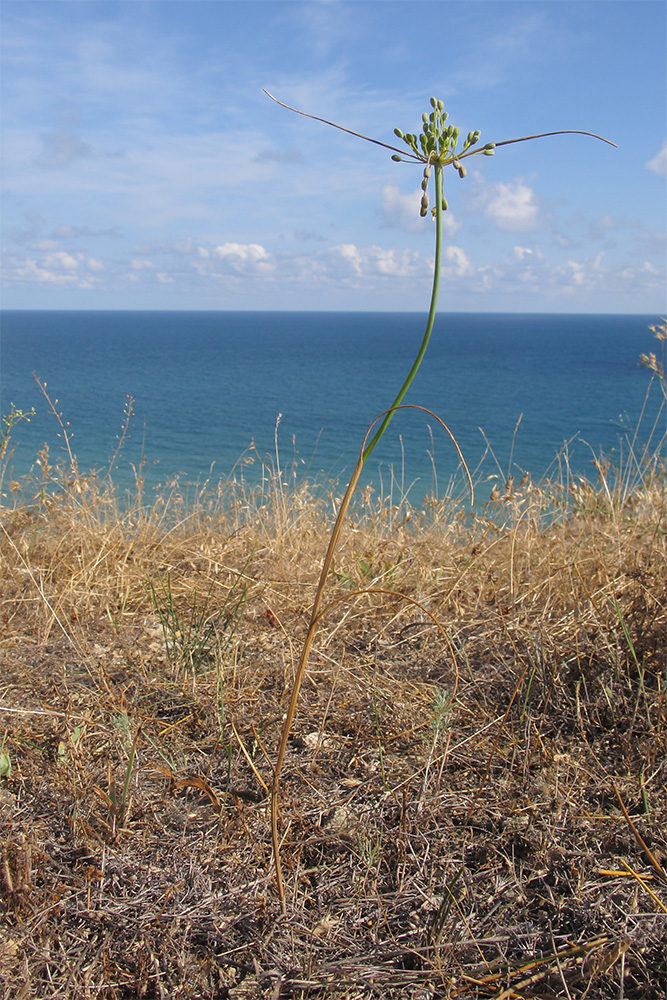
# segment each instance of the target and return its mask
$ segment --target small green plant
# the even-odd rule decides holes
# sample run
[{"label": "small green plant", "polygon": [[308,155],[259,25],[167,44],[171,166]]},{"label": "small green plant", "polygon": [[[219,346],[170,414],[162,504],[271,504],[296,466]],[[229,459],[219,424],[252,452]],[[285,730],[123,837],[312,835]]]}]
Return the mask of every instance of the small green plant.
[{"label": "small green plant", "polygon": [[189,606],[183,610],[174,599],[171,583],[171,577],[168,573],[166,581],[154,583],[150,578],[148,584],[154,608],[163,630],[167,657],[176,674],[194,675],[215,666],[232,639],[247,595],[247,585],[238,586],[241,576],[236,581],[225,597],[221,607],[215,607],[214,590],[217,579],[213,580],[206,595],[202,598],[194,591]]},{"label": "small green plant", "polygon": [[4,751],[7,738],[7,731],[5,731],[0,749],[0,778],[10,778],[13,770],[10,755]]},{"label": "small green plant", "polygon": [[[277,886],[282,908],[286,912],[285,893],[281,870],[278,827],[280,776],[298,701],[299,693],[318,622],[322,614],[322,599],[327,578],[332,567],[334,553],[350,503],[365,464],[399,408],[424,358],[432,333],[438,302],[443,244],[443,213],[449,208],[444,192],[444,170],[451,167],[459,178],[465,178],[467,170],[463,160],[477,154],[492,156],[500,146],[561,134],[579,134],[591,136],[611,145],[615,144],[593,133],[576,130],[563,130],[479,145],[481,134],[479,130],[469,131],[459,150],[460,129],[449,124],[443,101],[431,96],[430,111],[423,113],[419,134],[395,129],[393,134],[407,145],[407,150],[369,137],[322,118],[286,105],[265,90],[266,95],[286,109],[310,119],[318,121],[391,151],[393,161],[418,164],[423,172],[420,217],[432,216],[435,221],[435,251],[432,289],[425,331],[414,361],[391,406],[373,421],[363,441],[358,459],[340,504],[325,556],[310,616],[310,622],[297,669],[291,698],[284,722],[274,771],[271,802],[272,840]],[[472,481],[456,440],[440,418],[431,413],[450,435],[466,472],[472,495]],[[429,210],[429,188],[433,184],[433,207]]]},{"label": "small green plant", "polygon": [[114,778],[111,772],[111,765],[109,761],[108,776],[108,788],[106,792],[98,786],[93,786],[94,790],[107,807],[111,816],[112,826],[112,835],[115,836],[119,825],[122,826],[130,806],[129,791],[132,774],[134,767],[138,743],[141,732],[141,724],[137,728],[133,739],[131,735],[129,717],[126,712],[122,711],[112,717],[111,721],[114,728],[121,733],[128,748],[128,758],[122,790],[118,792]]},{"label": "small green plant", "polygon": [[34,407],[29,411],[24,411],[18,408],[11,401],[9,414],[2,417],[0,421],[0,494],[1,497],[2,486],[7,466],[16,447],[16,445],[10,448],[11,438],[12,432],[16,425],[22,421],[30,422],[31,417],[35,415]]},{"label": "small green plant", "polygon": [[[637,672],[638,680],[637,696],[635,703],[633,715],[629,727],[629,735],[633,731],[639,709],[640,698],[647,702],[645,683],[646,670],[644,660],[640,662],[627,623],[623,614],[617,597],[613,594],[613,603],[616,614],[619,621],[628,652]],[[650,717],[647,705],[647,718],[650,727]]]},{"label": "small green plant", "polygon": [[56,764],[60,766],[64,765],[70,757],[72,750],[76,751],[80,749],[82,740],[85,732],[85,728],[82,724],[78,724],[71,732],[68,732],[66,738],[59,741],[56,754]]},{"label": "small green plant", "polygon": [[429,753],[424,771],[420,800],[423,801],[428,784],[430,770],[438,743],[443,732],[452,726],[452,705],[454,693],[443,689],[438,689],[433,699],[432,706],[432,717],[429,724],[431,732]]},{"label": "small green plant", "polygon": [[341,586],[353,589],[358,589],[360,583],[375,584],[380,581],[390,581],[399,571],[399,567],[403,559],[403,553],[400,553],[395,562],[384,561],[381,567],[363,558],[358,559],[358,580],[345,571],[335,571],[336,578]]},{"label": "small green plant", "polygon": [[377,696],[377,693],[374,687],[372,696],[373,700],[373,708],[376,736],[378,748],[378,754],[381,772],[382,783],[385,788],[387,787],[387,779],[384,761],[384,750],[381,733],[380,720]]}]

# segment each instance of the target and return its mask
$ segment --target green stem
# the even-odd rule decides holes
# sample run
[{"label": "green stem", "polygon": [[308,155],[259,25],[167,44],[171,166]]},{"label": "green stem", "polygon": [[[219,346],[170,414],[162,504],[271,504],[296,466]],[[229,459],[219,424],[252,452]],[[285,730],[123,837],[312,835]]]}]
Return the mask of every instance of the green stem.
[{"label": "green stem", "polygon": [[440,281],[442,242],[442,211],[443,189],[443,167],[435,164],[435,207],[436,237],[434,271],[430,306],[425,331],[418,353],[410,370],[391,407],[386,414],[380,426],[363,452],[362,459],[364,463],[383,435],[395,413],[402,401],[420,366],[428,346],[436,315]]},{"label": "green stem", "polygon": [[433,285],[430,308],[425,332],[419,351],[411,369],[392,406],[385,416],[380,427],[368,446],[364,448],[357,461],[339,508],[322,567],[318,585],[311,610],[309,626],[296,670],[290,702],[284,719],[271,788],[271,833],[277,885],[282,912],[286,914],[286,901],[280,855],[280,842],[278,826],[280,779],[289,737],[296,712],[299,694],[319,618],[324,589],[333,559],[334,553],[347,511],[362,471],[366,459],[379,440],[404,396],[418,369],[427,348],[435,318],[439,286],[442,239],[442,220],[443,176],[442,167],[435,165],[436,212],[436,243]]}]

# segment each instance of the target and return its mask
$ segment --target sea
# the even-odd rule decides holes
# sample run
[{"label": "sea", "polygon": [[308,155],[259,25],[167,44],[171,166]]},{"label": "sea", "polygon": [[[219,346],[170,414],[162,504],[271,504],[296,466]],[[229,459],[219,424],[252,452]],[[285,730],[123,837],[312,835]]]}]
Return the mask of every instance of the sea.
[{"label": "sea", "polygon": [[[0,413],[6,418],[13,406],[35,415],[12,428],[2,489],[35,471],[38,453],[47,443],[50,463],[69,462],[68,445],[81,471],[111,477],[120,491],[131,492],[139,474],[150,491],[175,483],[194,488],[237,480],[251,485],[266,477],[344,486],[371,423],[392,404],[421,343],[426,317],[415,313],[360,312],[5,311],[0,314]],[[534,481],[564,471],[596,479],[596,458],[622,461],[632,440],[636,449],[664,434],[667,426],[660,386],[653,384],[638,355],[661,348],[649,327],[661,321],[654,315],[480,314],[442,312],[437,318],[425,359],[389,429],[366,463],[363,482],[388,502],[408,501],[418,507],[427,496],[442,497],[462,484],[459,456],[437,416],[454,436],[483,497],[495,483],[529,474]]]}]

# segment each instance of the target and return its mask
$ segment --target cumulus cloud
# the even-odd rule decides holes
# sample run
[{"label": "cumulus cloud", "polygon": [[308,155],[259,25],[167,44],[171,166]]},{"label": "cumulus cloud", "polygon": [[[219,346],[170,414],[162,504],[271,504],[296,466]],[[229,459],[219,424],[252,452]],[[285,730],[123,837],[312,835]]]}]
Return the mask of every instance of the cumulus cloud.
[{"label": "cumulus cloud", "polygon": [[519,178],[512,182],[496,182],[479,187],[472,199],[472,207],[480,211],[501,230],[509,232],[528,231],[535,229],[539,222],[539,205],[534,190]]},{"label": "cumulus cloud", "polygon": [[375,245],[368,248],[360,248],[353,244],[344,244],[333,247],[323,255],[329,275],[343,278],[358,277],[408,277],[420,271],[420,260],[418,252],[407,250],[385,249]]},{"label": "cumulus cloud", "polygon": [[270,276],[275,268],[275,262],[267,250],[261,245],[256,243],[242,244],[235,242],[228,242],[210,248],[198,246],[196,250],[197,259],[191,261],[192,268],[203,278],[215,278],[253,276]]},{"label": "cumulus cloud", "polygon": [[43,262],[44,267],[49,268],[63,269],[69,271],[76,270],[80,265],[80,261],[67,252],[61,251],[57,251],[48,254],[44,257]]},{"label": "cumulus cloud", "polygon": [[444,251],[444,263],[442,269],[443,276],[448,279],[465,277],[473,274],[475,270],[466,253],[462,248],[454,246],[448,246]]},{"label": "cumulus cloud", "polygon": [[383,228],[398,228],[411,232],[419,232],[423,230],[424,221],[419,214],[419,208],[422,191],[418,189],[408,194],[403,194],[397,185],[387,183],[382,190],[382,200],[381,211]]},{"label": "cumulus cloud", "polygon": [[[349,242],[309,250],[281,249],[272,252],[260,243],[199,243],[189,239],[134,247],[122,262],[116,256],[91,255],[46,239],[32,245],[26,255],[7,253],[3,274],[4,284],[71,289],[97,289],[110,292],[128,282],[136,287],[167,286],[184,294],[219,295],[221,288],[239,295],[257,296],[264,281],[289,293],[315,295],[318,302],[339,291],[357,292],[385,306],[393,295],[412,302],[427,295],[432,275],[432,254],[395,246],[365,245]],[[443,248],[442,277],[450,292],[466,297],[467,302],[481,302],[480,295],[524,295],[536,304],[566,302],[569,309],[582,300],[600,302],[613,292],[637,301],[649,294],[656,295],[664,286],[664,272],[643,254],[630,263],[601,252],[588,255],[572,248],[563,256],[551,247],[548,255],[528,237],[508,243],[504,258],[495,260],[479,246],[451,244]]]},{"label": "cumulus cloud", "polygon": [[36,284],[69,286],[84,289],[92,288],[99,280],[94,274],[104,269],[104,264],[92,258],[86,262],[82,253],[74,255],[61,250],[42,253],[39,257],[22,257],[17,254],[7,254],[3,268],[3,283],[7,286],[11,284]]},{"label": "cumulus cloud", "polygon": [[362,257],[360,252],[354,244],[345,244],[332,248],[332,256],[338,255],[341,261],[349,266],[349,272],[360,276],[362,273]]},{"label": "cumulus cloud", "polygon": [[229,242],[212,248],[211,254],[218,259],[224,261],[235,271],[242,273],[251,273],[255,271],[265,273],[273,269],[273,265],[265,248],[259,244],[254,243],[246,244],[241,244],[234,242]]},{"label": "cumulus cloud", "polygon": [[594,255],[570,256],[557,262],[537,245],[529,246],[516,244],[501,260],[474,268],[460,284],[487,294],[494,294],[530,296],[537,304],[549,301],[554,304],[566,302],[569,309],[573,307],[569,304],[583,300],[602,304],[612,293],[630,297],[627,301],[641,301],[643,297],[654,294],[663,288],[665,279],[664,269],[657,268],[645,259],[628,266],[610,258],[602,250]]},{"label": "cumulus cloud", "polygon": [[646,168],[660,176],[667,177],[667,142],[666,140],[660,151],[650,160],[646,164]]}]

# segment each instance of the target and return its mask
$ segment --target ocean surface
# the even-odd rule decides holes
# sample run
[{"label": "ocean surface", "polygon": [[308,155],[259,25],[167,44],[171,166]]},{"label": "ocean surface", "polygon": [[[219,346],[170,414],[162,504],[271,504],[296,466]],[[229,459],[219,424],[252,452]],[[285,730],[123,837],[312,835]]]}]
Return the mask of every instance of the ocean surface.
[{"label": "ocean surface", "polygon": [[[17,444],[4,480],[28,474],[46,441],[52,462],[66,457],[62,432],[34,377],[44,381],[68,432],[81,471],[109,469],[118,442],[128,395],[134,403],[128,438],[113,465],[113,479],[122,490],[131,486],[140,465],[148,487],[158,487],[178,476],[181,482],[215,482],[236,476],[256,482],[264,463],[275,470],[278,460],[285,479],[296,463],[297,475],[342,481],[352,468],[369,424],[392,403],[421,343],[425,316],[410,313],[162,312],[5,311],[0,317],[0,412],[5,417],[11,404],[37,414],[15,428],[11,443]],[[648,327],[660,318],[649,315],[442,314],[437,319],[427,356],[404,402],[430,408],[450,427],[483,493],[494,477],[521,476],[526,470],[537,480],[550,470],[566,443],[571,470],[595,478],[592,458],[601,452],[614,460],[626,434],[633,434],[644,405],[650,374],[639,365],[639,355],[660,347]],[[397,502],[402,490],[417,505],[429,491],[443,496],[460,462],[445,432],[430,415],[414,408],[399,412],[366,465],[365,481]],[[639,438],[645,440],[658,413],[661,396],[656,386],[649,398]],[[658,433],[665,433],[665,412],[658,418]]]}]

